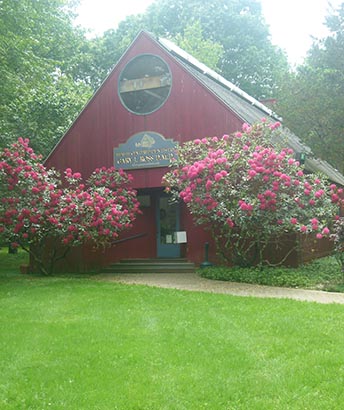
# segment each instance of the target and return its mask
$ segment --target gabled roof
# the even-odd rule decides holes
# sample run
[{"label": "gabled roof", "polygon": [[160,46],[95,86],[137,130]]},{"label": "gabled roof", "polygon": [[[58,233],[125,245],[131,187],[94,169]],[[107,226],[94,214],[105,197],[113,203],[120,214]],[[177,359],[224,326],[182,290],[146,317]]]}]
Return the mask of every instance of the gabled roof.
[{"label": "gabled roof", "polygon": [[[274,121],[283,121],[280,117],[269,108],[205,65],[173,43],[169,40],[162,38],[158,38],[157,40],[161,46],[179,62],[186,70],[209,90],[213,93],[230,109],[246,123],[251,124],[260,121],[263,117],[267,117]],[[327,162],[314,157],[310,148],[306,145],[294,134],[288,129],[284,127],[280,142],[284,142],[298,154],[302,153],[306,154],[305,169],[311,172],[320,172],[326,175],[332,181],[344,186],[344,176]]]}]

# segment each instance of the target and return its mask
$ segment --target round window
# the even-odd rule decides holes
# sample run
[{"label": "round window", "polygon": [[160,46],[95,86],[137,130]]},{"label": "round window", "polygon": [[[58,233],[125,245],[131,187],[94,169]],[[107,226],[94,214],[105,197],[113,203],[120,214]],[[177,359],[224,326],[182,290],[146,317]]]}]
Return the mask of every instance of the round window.
[{"label": "round window", "polygon": [[129,62],[122,71],[119,78],[119,94],[122,104],[130,111],[136,114],[141,115],[152,113],[161,107],[167,99],[170,92],[172,81],[171,73],[167,64],[159,57],[155,55],[145,54],[136,57]]}]

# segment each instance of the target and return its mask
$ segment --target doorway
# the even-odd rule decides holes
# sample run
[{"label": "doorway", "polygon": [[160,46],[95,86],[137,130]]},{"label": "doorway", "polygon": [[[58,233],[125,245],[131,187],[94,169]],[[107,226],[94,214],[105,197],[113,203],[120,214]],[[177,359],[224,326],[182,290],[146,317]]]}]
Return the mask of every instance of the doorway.
[{"label": "doorway", "polygon": [[156,197],[156,216],[157,238],[157,258],[179,258],[181,254],[180,245],[175,240],[175,233],[180,229],[180,207],[179,203],[172,203],[170,197],[163,193],[159,193]]}]

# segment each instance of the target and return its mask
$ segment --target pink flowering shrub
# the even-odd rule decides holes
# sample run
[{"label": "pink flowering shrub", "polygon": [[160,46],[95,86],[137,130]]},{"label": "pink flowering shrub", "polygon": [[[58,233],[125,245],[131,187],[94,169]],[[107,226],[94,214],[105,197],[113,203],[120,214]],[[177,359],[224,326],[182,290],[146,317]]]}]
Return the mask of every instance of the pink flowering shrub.
[{"label": "pink flowering shrub", "polygon": [[[97,246],[108,246],[119,236],[120,232],[130,227],[139,211],[139,204],[136,198],[136,193],[130,186],[132,177],[121,170],[117,171],[113,168],[107,168],[96,169],[84,184],[81,174],[70,169],[65,170],[65,179],[62,183],[58,173],[53,170],[47,170],[40,162],[41,158],[37,156],[29,146],[29,140],[19,138],[18,142],[0,152],[0,236],[14,246],[20,246],[31,254],[43,274],[51,273],[55,262],[66,255],[71,247],[85,243],[92,243]],[[49,267],[44,261],[49,259]],[[46,246],[49,241],[49,254]]]},{"label": "pink flowering shrub", "polygon": [[340,216],[342,217],[337,217],[335,222],[332,235],[331,235],[335,245],[335,255],[341,267],[343,274],[344,272],[344,216]]},{"label": "pink flowering shrub", "polygon": [[318,239],[329,236],[333,217],[338,211],[342,190],[333,185],[329,186],[325,178],[319,175],[306,175],[299,163],[295,160],[293,151],[288,148],[277,148],[270,143],[279,131],[280,123],[272,124],[263,122],[252,126],[244,125],[242,131],[235,133],[231,136],[225,135],[221,138],[206,138],[185,143],[179,150],[178,165],[164,176],[164,183],[175,199],[181,198],[187,205],[197,224],[206,224],[211,228],[217,241],[218,251],[224,256],[239,264],[263,263],[263,252],[269,242],[288,232],[314,233]]}]

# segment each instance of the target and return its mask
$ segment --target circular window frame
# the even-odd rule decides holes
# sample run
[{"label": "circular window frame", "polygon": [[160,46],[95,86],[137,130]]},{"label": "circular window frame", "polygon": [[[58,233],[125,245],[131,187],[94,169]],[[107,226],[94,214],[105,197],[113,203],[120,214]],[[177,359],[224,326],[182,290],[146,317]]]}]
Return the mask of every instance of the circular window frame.
[{"label": "circular window frame", "polygon": [[[151,114],[157,111],[165,104],[169,97],[171,93],[173,83],[172,78],[172,73],[170,68],[166,61],[161,57],[155,54],[147,53],[143,53],[137,55],[130,60],[129,60],[121,71],[118,78],[117,90],[118,96],[124,108],[128,111],[136,115],[143,116]],[[138,59],[143,57],[153,57],[161,61],[162,65],[166,67],[165,73],[168,73],[168,76],[170,83],[168,86],[168,90],[167,94],[163,97],[163,101],[153,109],[142,112],[138,112],[134,110],[129,106],[127,104],[122,97],[121,92],[121,83],[124,76],[128,67],[131,68],[131,65]]]}]

